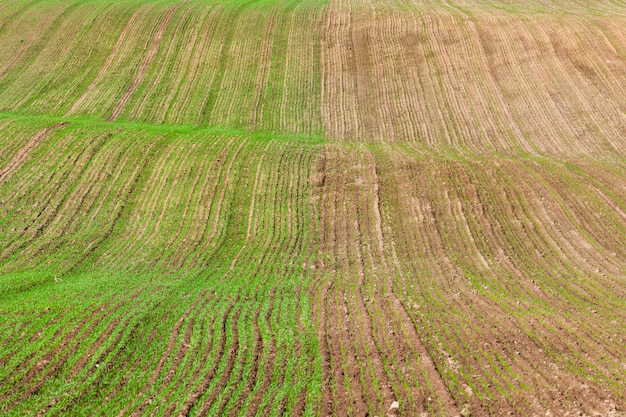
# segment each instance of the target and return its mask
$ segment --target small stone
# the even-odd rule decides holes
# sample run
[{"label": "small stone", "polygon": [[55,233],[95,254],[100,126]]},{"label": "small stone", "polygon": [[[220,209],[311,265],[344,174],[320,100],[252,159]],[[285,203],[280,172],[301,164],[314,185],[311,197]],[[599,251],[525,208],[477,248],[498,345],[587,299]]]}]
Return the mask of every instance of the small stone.
[{"label": "small stone", "polygon": [[399,402],[397,401],[393,401],[390,407],[390,410],[395,410],[399,409]]}]

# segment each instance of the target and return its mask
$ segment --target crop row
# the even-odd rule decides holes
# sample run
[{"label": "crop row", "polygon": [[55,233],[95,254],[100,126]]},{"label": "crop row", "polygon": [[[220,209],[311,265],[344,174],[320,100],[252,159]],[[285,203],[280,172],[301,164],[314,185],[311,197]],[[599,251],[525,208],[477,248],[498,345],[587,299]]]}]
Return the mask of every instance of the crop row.
[{"label": "crop row", "polygon": [[88,114],[107,119],[137,120],[158,123],[219,126],[310,134],[319,130],[319,118],[315,118],[318,78],[315,58],[318,48],[316,37],[310,36],[319,20],[319,12],[306,2],[296,4],[253,1],[245,3],[208,4],[204,2],[118,3],[68,2],[24,5],[18,10],[11,8],[0,9],[0,41],[3,45],[0,60],[0,108],[35,114],[75,115]]},{"label": "crop row", "polygon": [[[624,297],[622,241],[624,234],[623,166],[572,162],[568,164],[542,159],[443,158],[439,155],[412,157],[385,147],[346,152],[327,151],[325,166],[349,166],[347,171],[328,169],[328,175],[343,177],[338,193],[327,175],[324,190],[328,200],[356,208],[329,216],[327,238],[332,247],[348,246],[323,262],[340,272],[353,270],[343,288],[336,278],[327,292],[345,292],[364,299],[332,321],[342,323],[356,315],[365,316],[365,327],[392,329],[379,331],[377,344],[381,361],[390,360],[385,377],[391,380],[399,368],[408,374],[411,368],[393,355],[414,349],[411,363],[419,362],[420,343],[437,372],[431,372],[422,359],[422,382],[406,385],[420,388],[410,396],[396,388],[404,384],[392,382],[395,398],[402,397],[410,414],[427,411],[447,415],[466,403],[476,414],[563,412],[567,410],[609,413],[624,402],[619,386],[623,383],[623,329]],[[360,367],[362,388],[371,386],[365,377],[379,366],[374,362],[357,361]],[[401,332],[402,321],[414,323],[417,334],[414,341]],[[331,311],[347,302],[340,294],[326,304]],[[392,352],[385,352],[385,342],[393,346]],[[346,343],[362,339],[346,336]],[[358,358],[360,353],[343,349]],[[342,236],[352,230],[352,238]],[[345,290],[355,284],[356,290]]]},{"label": "crop row", "polygon": [[383,141],[424,145],[442,149],[448,147],[475,152],[574,154],[624,154],[622,135],[626,127],[622,95],[626,79],[625,50],[623,23],[620,18],[596,20],[588,16],[555,17],[549,14],[527,13],[495,13],[489,9],[437,8],[416,5],[411,8],[394,9],[334,2],[324,12],[324,30],[321,34],[322,93],[321,112],[325,136],[354,141]]},{"label": "crop row", "polygon": [[37,412],[137,415],[144,414],[355,414],[384,412],[397,400],[405,413],[454,414],[468,407],[478,414],[576,411],[608,413],[623,406],[624,320],[626,292],[623,275],[626,214],[622,164],[588,159],[555,160],[543,157],[462,156],[386,145],[318,145],[260,136],[198,130],[180,131],[116,123],[34,125],[28,135],[16,132],[24,120],[7,121],[5,128],[20,143],[5,160],[0,186],[3,215],[0,224],[2,338],[0,342],[0,408],[14,415]]},{"label": "crop row", "polygon": [[329,4],[265,2],[259,0],[246,3],[116,3],[70,2],[34,4],[2,9],[0,32],[0,109],[32,114],[90,115],[109,120],[119,119],[161,124],[217,126],[298,134],[322,134],[332,140],[385,141],[444,149],[452,147],[474,152],[573,154],[623,154],[622,133],[626,127],[623,99],[626,73],[623,5],[613,4],[614,14],[598,10],[581,15],[573,5],[571,15],[539,13],[533,6],[501,10],[494,5],[408,4],[398,8],[337,1]]},{"label": "crop row", "polygon": [[316,334],[303,288],[310,273],[302,266],[310,251],[308,172],[313,154],[310,145],[240,136],[197,133],[153,135],[136,129],[122,130],[104,125],[100,134],[69,124],[40,132],[41,139],[0,183],[4,214],[0,235],[10,238],[2,241],[2,339],[0,343],[0,410],[17,415],[24,413],[134,415],[156,412],[167,414],[274,415],[284,413],[309,414],[315,411],[321,378],[316,359]]},{"label": "crop row", "polygon": [[626,294],[623,279],[625,219],[622,165],[580,160],[560,162],[545,158],[464,157],[426,152],[412,154],[405,149],[386,146],[325,145],[321,148],[311,172],[313,227],[317,250],[304,259],[313,279],[306,290],[317,329],[322,380],[319,415],[354,415],[385,413],[394,401],[400,402],[400,413],[450,415],[469,409],[475,415],[518,413],[614,412],[624,407],[623,385],[624,301]]},{"label": "crop row", "polygon": [[0,317],[0,415],[35,415],[403,415],[617,414],[625,409],[626,223],[625,115],[626,39],[623,2],[434,2],[379,3],[347,1],[287,3],[259,0],[248,2],[0,2]]}]

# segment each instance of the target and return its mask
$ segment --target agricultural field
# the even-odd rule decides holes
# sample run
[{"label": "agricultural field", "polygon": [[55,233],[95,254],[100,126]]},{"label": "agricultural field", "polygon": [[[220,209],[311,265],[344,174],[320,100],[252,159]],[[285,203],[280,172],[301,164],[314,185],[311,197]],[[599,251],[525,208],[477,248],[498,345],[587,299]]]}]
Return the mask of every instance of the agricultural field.
[{"label": "agricultural field", "polygon": [[431,1],[285,0],[0,0],[0,416],[530,416],[626,416],[626,2],[619,0],[435,0]]}]

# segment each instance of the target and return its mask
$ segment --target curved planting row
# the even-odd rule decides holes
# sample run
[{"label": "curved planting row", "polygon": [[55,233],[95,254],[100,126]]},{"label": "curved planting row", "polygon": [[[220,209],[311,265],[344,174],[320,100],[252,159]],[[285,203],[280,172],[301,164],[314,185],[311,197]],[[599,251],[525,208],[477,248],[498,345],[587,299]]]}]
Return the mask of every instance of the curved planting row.
[{"label": "curved planting row", "polygon": [[0,2],[0,415],[246,415],[619,415],[626,410],[625,384],[626,254],[625,110],[626,36],[622,1],[432,2],[222,2]]},{"label": "curved planting row", "polygon": [[320,157],[311,180],[318,187],[320,251],[315,263],[316,279],[309,291],[315,302],[323,377],[321,414],[352,415],[387,413],[396,400],[401,406],[395,411],[405,415],[470,413],[480,415],[577,412],[611,414],[623,409],[623,328],[625,288],[623,284],[624,190],[623,165],[575,160],[559,162],[544,158],[451,157],[439,154],[408,155],[405,150],[388,147],[351,147],[328,145]]},{"label": "curved planting row", "polygon": [[[30,413],[50,415],[73,413],[140,415],[157,411],[169,415],[311,413],[316,407],[321,374],[315,367],[315,329],[305,312],[309,307],[303,289],[308,273],[302,266],[310,248],[307,179],[313,156],[310,144],[200,133],[180,134],[169,137],[134,128],[126,132],[104,124],[100,134],[69,123],[40,130],[23,147],[29,154],[18,149],[8,164],[12,174],[3,178],[1,190],[3,209],[7,210],[2,234],[13,238],[2,244],[2,310],[8,321],[3,324],[0,410],[11,414]],[[29,197],[38,202],[34,207],[24,204]]]},{"label": "curved planting row", "polygon": [[322,357],[327,384],[324,388],[324,404],[323,413],[337,415],[353,414],[358,415],[384,413],[397,399],[402,405],[402,410],[411,415],[423,412],[452,415],[460,411],[433,363],[405,309],[393,289],[399,263],[386,252],[390,249],[382,231],[385,223],[380,210],[384,203],[379,198],[379,185],[376,162],[368,152],[347,151],[338,147],[328,147],[324,155],[324,181],[320,193],[320,250],[318,284],[312,292],[320,301],[316,314],[319,318]]},{"label": "curved planting row", "polygon": [[[624,232],[623,198],[607,199],[601,187],[620,193],[621,175],[600,163],[582,167],[573,161],[569,166],[543,159],[506,160],[487,158],[455,160],[437,157],[416,157],[377,148],[369,161],[349,157],[354,175],[347,191],[339,193],[359,205],[355,212],[332,217],[335,224],[342,217],[343,230],[369,214],[372,225],[363,229],[371,232],[347,240],[357,246],[323,262],[334,270],[348,269],[363,262],[363,253],[372,252],[369,287],[382,293],[368,298],[373,305],[358,303],[328,322],[342,322],[357,314],[383,317],[394,310],[388,304],[397,303],[396,320],[380,318],[383,324],[410,320],[420,337],[410,344],[418,350],[422,343],[438,372],[430,374],[424,361],[420,369],[427,381],[418,393],[393,392],[409,415],[449,404],[450,395],[459,410],[466,408],[478,414],[567,412],[610,413],[623,406],[624,399],[618,387],[623,382],[620,320],[624,313],[622,280],[624,255],[619,243]],[[338,311],[347,300],[340,294],[321,304]],[[376,362],[354,361],[362,366],[361,380],[376,369]],[[590,185],[584,175],[596,170],[602,173],[602,184]],[[369,286],[354,272],[348,282],[362,291]],[[369,185],[364,173],[374,171],[376,175],[369,183],[379,194],[361,191]],[[335,246],[344,239],[335,225],[329,237]],[[381,339],[391,341],[398,330],[381,332]],[[367,407],[384,407],[383,397]],[[395,352],[403,352],[401,341],[393,343]],[[389,370],[400,368],[404,362],[398,359]],[[441,380],[448,391],[435,390]],[[333,285],[324,293],[326,297],[333,292]],[[389,360],[393,352],[380,355]],[[322,196],[329,180],[327,174]],[[358,350],[348,354],[359,357]],[[450,410],[435,413],[451,414]]]}]

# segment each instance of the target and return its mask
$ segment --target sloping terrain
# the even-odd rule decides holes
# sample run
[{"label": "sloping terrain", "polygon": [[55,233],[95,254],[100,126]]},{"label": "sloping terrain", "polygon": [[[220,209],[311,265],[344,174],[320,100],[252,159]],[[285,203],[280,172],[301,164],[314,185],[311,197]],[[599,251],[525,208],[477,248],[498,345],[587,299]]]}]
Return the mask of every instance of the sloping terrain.
[{"label": "sloping terrain", "polygon": [[626,415],[626,57],[626,3],[615,1],[385,2],[177,1],[0,1],[0,375],[0,415],[387,415]]}]

